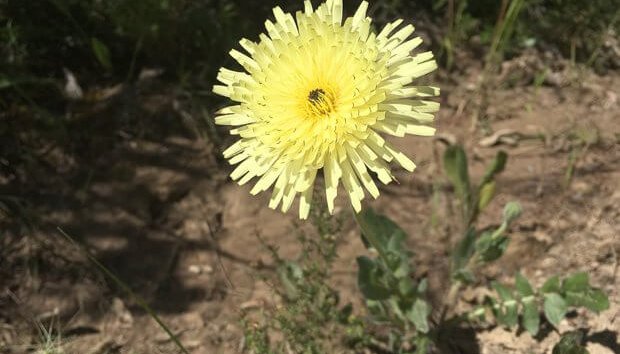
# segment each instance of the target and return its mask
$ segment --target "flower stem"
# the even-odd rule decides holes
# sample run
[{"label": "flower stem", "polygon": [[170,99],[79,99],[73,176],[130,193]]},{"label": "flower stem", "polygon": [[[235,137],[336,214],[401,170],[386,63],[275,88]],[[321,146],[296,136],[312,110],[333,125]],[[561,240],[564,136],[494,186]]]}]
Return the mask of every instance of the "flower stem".
[{"label": "flower stem", "polygon": [[381,243],[374,233],[369,232],[364,221],[360,217],[359,213],[353,211],[354,217],[361,230],[363,235],[370,244],[377,252],[379,256],[384,262],[386,265],[389,264],[386,250],[383,247]]}]

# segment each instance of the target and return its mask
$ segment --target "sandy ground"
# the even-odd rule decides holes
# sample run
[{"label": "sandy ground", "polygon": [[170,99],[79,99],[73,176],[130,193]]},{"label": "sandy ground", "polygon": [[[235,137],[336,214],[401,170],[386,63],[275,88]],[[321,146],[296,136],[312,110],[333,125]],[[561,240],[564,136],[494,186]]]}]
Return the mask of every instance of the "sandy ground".
[{"label": "sandy ground", "polygon": [[[40,339],[35,323],[60,331],[65,353],[172,353],[175,349],[158,325],[55,230],[57,225],[86,245],[96,258],[145,298],[192,353],[238,353],[242,343],[239,308],[273,303],[272,291],[256,274],[268,272],[271,258],[256,236],[279,246],[282,256],[293,257],[299,248],[292,231],[300,227],[311,235],[312,228],[296,219],[295,210],[285,215],[267,208],[268,195],[250,196],[248,187],[239,187],[226,179],[230,168],[216,159],[211,143],[171,133],[160,140],[133,137],[89,142],[96,147],[75,157],[51,156],[58,163],[30,177],[27,185],[6,184],[8,189],[26,199],[37,228],[27,229],[7,220],[0,270],[0,353],[23,353]],[[484,132],[471,130],[471,113],[475,108],[472,91],[478,73],[473,72],[440,79],[442,107],[437,119],[438,132],[455,138],[467,146],[473,176],[480,177],[486,164],[500,147],[509,153],[507,168],[498,178],[498,195],[480,221],[482,226],[496,223],[506,201],[520,201],[525,212],[510,232],[512,242],[505,257],[483,271],[485,281],[493,277],[508,282],[519,270],[538,285],[552,275],[587,270],[594,284],[610,294],[611,308],[598,316],[579,311],[561,323],[561,330],[583,328],[588,330],[588,348],[592,354],[620,353],[620,275],[618,271],[620,248],[620,101],[616,90],[620,85],[620,73],[602,77],[586,73],[574,84],[534,86],[521,84],[492,90],[488,100],[488,130],[512,129],[521,134],[543,134],[547,139],[520,139],[513,145],[483,146]],[[415,160],[419,167],[414,174],[396,171],[400,183],[383,187],[380,198],[368,204],[391,217],[409,233],[408,244],[414,252],[417,271],[429,276],[431,297],[439,298],[446,288],[447,256],[454,233],[454,197],[448,189],[435,190],[434,186],[445,181],[437,162],[444,145],[431,138],[407,137],[393,142]],[[478,329],[474,349],[462,349],[455,340],[453,353],[548,353],[560,336],[551,330],[538,337],[497,327]],[[356,270],[355,257],[365,252],[353,222],[345,222],[333,278],[329,280],[345,299],[360,304],[355,282]],[[572,182],[564,185],[571,151],[578,151]],[[339,208],[346,212],[347,199],[339,195]],[[157,111],[167,111],[164,99]],[[92,118],[111,114],[106,109]],[[588,148],[576,148],[586,141]],[[434,215],[439,224],[429,222]]]}]

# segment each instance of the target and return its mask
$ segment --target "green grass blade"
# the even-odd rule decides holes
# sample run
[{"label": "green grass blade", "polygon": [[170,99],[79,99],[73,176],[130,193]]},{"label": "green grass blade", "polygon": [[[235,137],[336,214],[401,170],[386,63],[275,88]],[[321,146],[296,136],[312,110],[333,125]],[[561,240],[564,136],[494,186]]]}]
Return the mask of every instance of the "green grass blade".
[{"label": "green grass blade", "polygon": [[132,291],[130,287],[102,264],[82,245],[76,241],[61,228],[57,226],[57,230],[68,240],[82,251],[89,259],[92,262],[107,276],[118,286],[131,296],[136,303],[152,317],[155,321],[166,333],[169,337],[181,351],[183,354],[190,354],[181,343],[177,336],[172,333],[172,332],[163,322],[146,302],[146,301],[134,292]]}]

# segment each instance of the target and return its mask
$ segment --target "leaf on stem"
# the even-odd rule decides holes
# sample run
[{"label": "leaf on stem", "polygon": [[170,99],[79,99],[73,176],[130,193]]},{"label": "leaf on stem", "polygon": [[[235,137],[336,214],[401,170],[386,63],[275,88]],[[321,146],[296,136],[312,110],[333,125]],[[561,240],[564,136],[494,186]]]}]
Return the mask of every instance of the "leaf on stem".
[{"label": "leaf on stem", "polygon": [[547,319],[553,326],[557,328],[560,322],[566,314],[569,307],[563,297],[556,293],[545,293],[544,308],[544,312]]},{"label": "leaf on stem", "polygon": [[461,146],[453,145],[448,147],[443,156],[445,172],[453,185],[462,203],[467,215],[469,214],[470,202],[470,185],[468,169],[467,158],[464,150]]},{"label": "leaf on stem", "polygon": [[559,342],[554,346],[552,350],[552,354],[589,354],[586,348],[582,345],[583,337],[583,333],[577,331],[574,331],[563,334]]},{"label": "leaf on stem", "polygon": [[384,300],[390,297],[390,292],[388,288],[381,279],[381,271],[375,262],[371,259],[364,256],[357,257],[358,269],[358,285],[363,295],[370,300]]},{"label": "leaf on stem", "polygon": [[429,331],[429,327],[427,318],[431,311],[429,304],[425,301],[421,299],[416,299],[411,309],[407,312],[407,316],[412,323],[416,326],[417,331],[424,333],[426,333]]}]

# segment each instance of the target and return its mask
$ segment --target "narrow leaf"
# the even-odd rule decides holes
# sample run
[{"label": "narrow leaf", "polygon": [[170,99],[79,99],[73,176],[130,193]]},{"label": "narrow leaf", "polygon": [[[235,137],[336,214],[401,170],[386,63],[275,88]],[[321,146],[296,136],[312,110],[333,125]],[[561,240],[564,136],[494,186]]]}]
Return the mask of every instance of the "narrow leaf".
[{"label": "narrow leaf", "polygon": [[464,149],[461,146],[453,145],[448,147],[444,154],[444,167],[447,175],[454,187],[465,208],[469,208],[470,204],[470,186],[467,159]]},{"label": "narrow leaf", "polygon": [[482,185],[479,191],[478,200],[478,208],[479,210],[483,210],[490,203],[493,198],[495,194],[495,187],[496,185],[494,181],[490,181]]},{"label": "narrow leaf", "polygon": [[112,66],[110,58],[110,53],[108,47],[102,42],[94,36],[91,40],[91,45],[93,52],[95,56],[99,62],[105,69],[109,70]]},{"label": "narrow leaf", "polygon": [[500,150],[496,155],[494,159],[489,166],[486,171],[482,181],[481,185],[487,184],[488,182],[492,181],[495,175],[503,171],[505,167],[508,156],[505,152]]},{"label": "narrow leaf", "polygon": [[473,228],[469,228],[461,241],[457,245],[453,253],[453,271],[454,275],[466,265],[473,254],[475,250],[476,234],[476,230]]}]

